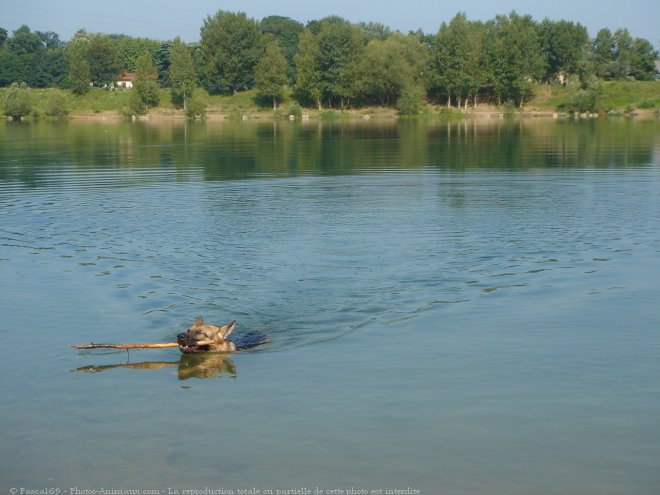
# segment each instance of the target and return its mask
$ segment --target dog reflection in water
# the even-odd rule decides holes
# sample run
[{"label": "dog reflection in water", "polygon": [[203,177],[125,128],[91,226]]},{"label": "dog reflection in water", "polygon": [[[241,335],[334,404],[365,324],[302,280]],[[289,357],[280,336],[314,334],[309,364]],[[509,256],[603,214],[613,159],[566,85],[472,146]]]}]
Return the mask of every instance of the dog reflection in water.
[{"label": "dog reflection in water", "polygon": [[76,371],[88,372],[93,373],[119,368],[153,370],[169,367],[178,367],[178,376],[179,380],[185,380],[191,378],[236,378],[237,374],[237,370],[236,366],[232,360],[227,354],[215,353],[205,353],[201,354],[188,354],[182,355],[178,361],[157,361],[94,366],[92,365],[79,368]]}]

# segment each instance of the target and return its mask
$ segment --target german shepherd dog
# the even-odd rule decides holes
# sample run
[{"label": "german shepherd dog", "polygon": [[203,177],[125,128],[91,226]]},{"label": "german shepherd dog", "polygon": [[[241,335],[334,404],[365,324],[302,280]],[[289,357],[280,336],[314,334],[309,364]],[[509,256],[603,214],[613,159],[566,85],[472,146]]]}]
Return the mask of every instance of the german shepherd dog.
[{"label": "german shepherd dog", "polygon": [[237,348],[234,342],[227,339],[237,325],[235,320],[226,325],[220,326],[205,323],[203,318],[197,318],[193,325],[189,327],[187,331],[177,335],[177,342],[182,353],[188,354],[206,352],[217,352],[228,353],[235,352]]}]

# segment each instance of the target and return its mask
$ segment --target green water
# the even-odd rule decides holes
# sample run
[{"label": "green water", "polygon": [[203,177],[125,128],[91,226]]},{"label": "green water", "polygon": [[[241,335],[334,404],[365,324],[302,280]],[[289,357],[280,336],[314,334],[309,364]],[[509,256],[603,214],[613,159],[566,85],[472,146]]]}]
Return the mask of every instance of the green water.
[{"label": "green water", "polygon": [[[658,494],[660,483],[660,122],[600,119],[596,121],[495,121],[448,123],[130,123],[0,123],[0,330],[2,337],[0,393],[0,490],[150,490],[170,495],[186,489],[238,495],[238,489],[318,491],[417,490],[424,494]],[[67,345],[91,342],[166,342],[199,316],[219,324],[238,319],[237,334],[256,330],[271,335],[270,346],[229,356],[182,357],[176,349],[78,352]]]}]

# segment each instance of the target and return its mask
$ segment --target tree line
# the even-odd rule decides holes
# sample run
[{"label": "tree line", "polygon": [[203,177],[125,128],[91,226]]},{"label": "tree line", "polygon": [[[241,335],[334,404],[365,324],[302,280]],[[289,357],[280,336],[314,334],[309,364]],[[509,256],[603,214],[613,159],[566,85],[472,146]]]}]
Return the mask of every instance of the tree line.
[{"label": "tree line", "polygon": [[212,93],[234,93],[255,88],[259,96],[276,107],[282,100],[286,88],[292,88],[299,104],[321,108],[343,108],[369,105],[398,106],[402,112],[414,113],[424,99],[450,106],[476,106],[481,102],[503,103],[509,101],[521,106],[533,96],[534,83],[564,84],[571,79],[586,89],[595,80],[629,79],[648,80],[655,78],[656,50],[648,40],[633,37],[625,27],[613,32],[604,27],[592,39],[583,25],[569,21],[538,20],[512,12],[484,22],[470,20],[461,12],[434,34],[396,32],[379,23],[352,23],[336,15],[303,24],[287,17],[269,16],[260,21],[248,17],[244,12],[219,11],[203,20],[199,42],[185,43],[178,39],[164,42],[150,39],[79,31],[66,43],[54,32],[32,31],[24,25],[10,35],[0,27],[0,87],[22,82],[31,88],[58,87],[83,95],[92,86],[112,88],[122,72],[135,72],[134,106],[142,110],[158,104],[159,88],[171,88],[173,100],[187,109],[192,103],[195,89],[200,87]]}]

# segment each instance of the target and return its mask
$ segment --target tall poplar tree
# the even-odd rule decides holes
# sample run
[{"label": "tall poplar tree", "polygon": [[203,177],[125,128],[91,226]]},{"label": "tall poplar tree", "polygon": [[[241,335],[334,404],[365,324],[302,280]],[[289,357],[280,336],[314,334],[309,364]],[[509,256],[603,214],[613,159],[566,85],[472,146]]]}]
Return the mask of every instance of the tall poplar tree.
[{"label": "tall poplar tree", "polygon": [[88,92],[91,84],[91,78],[90,65],[86,58],[83,46],[79,43],[71,42],[67,50],[68,54],[69,74],[69,85],[73,93],[77,95],[82,95]]},{"label": "tall poplar tree", "polygon": [[192,95],[194,90],[197,85],[197,77],[191,52],[178,36],[173,42],[170,51],[169,58],[170,62],[169,71],[169,78],[171,85],[172,100],[176,102],[182,102],[184,110],[188,110],[187,106],[188,100]]},{"label": "tall poplar tree", "polygon": [[270,38],[266,46],[264,53],[255,70],[255,76],[256,88],[259,94],[272,100],[273,104],[273,109],[276,109],[278,104],[281,100],[284,93],[284,86],[288,81],[287,72],[288,64],[286,59],[280,50],[277,43],[274,38]]},{"label": "tall poplar tree", "polygon": [[299,49],[294,59],[296,65],[297,83],[297,90],[303,97],[307,98],[315,103],[319,110],[322,110],[323,93],[324,95],[321,77],[321,70],[319,65],[320,49],[318,39],[310,30],[307,29],[300,34],[299,41]]},{"label": "tall poplar tree", "polygon": [[153,63],[153,58],[151,54],[147,52],[138,57],[135,65],[136,67],[135,78],[133,82],[133,90],[137,92],[143,105],[147,108],[157,106],[159,101],[159,86],[157,82],[158,76]]}]

